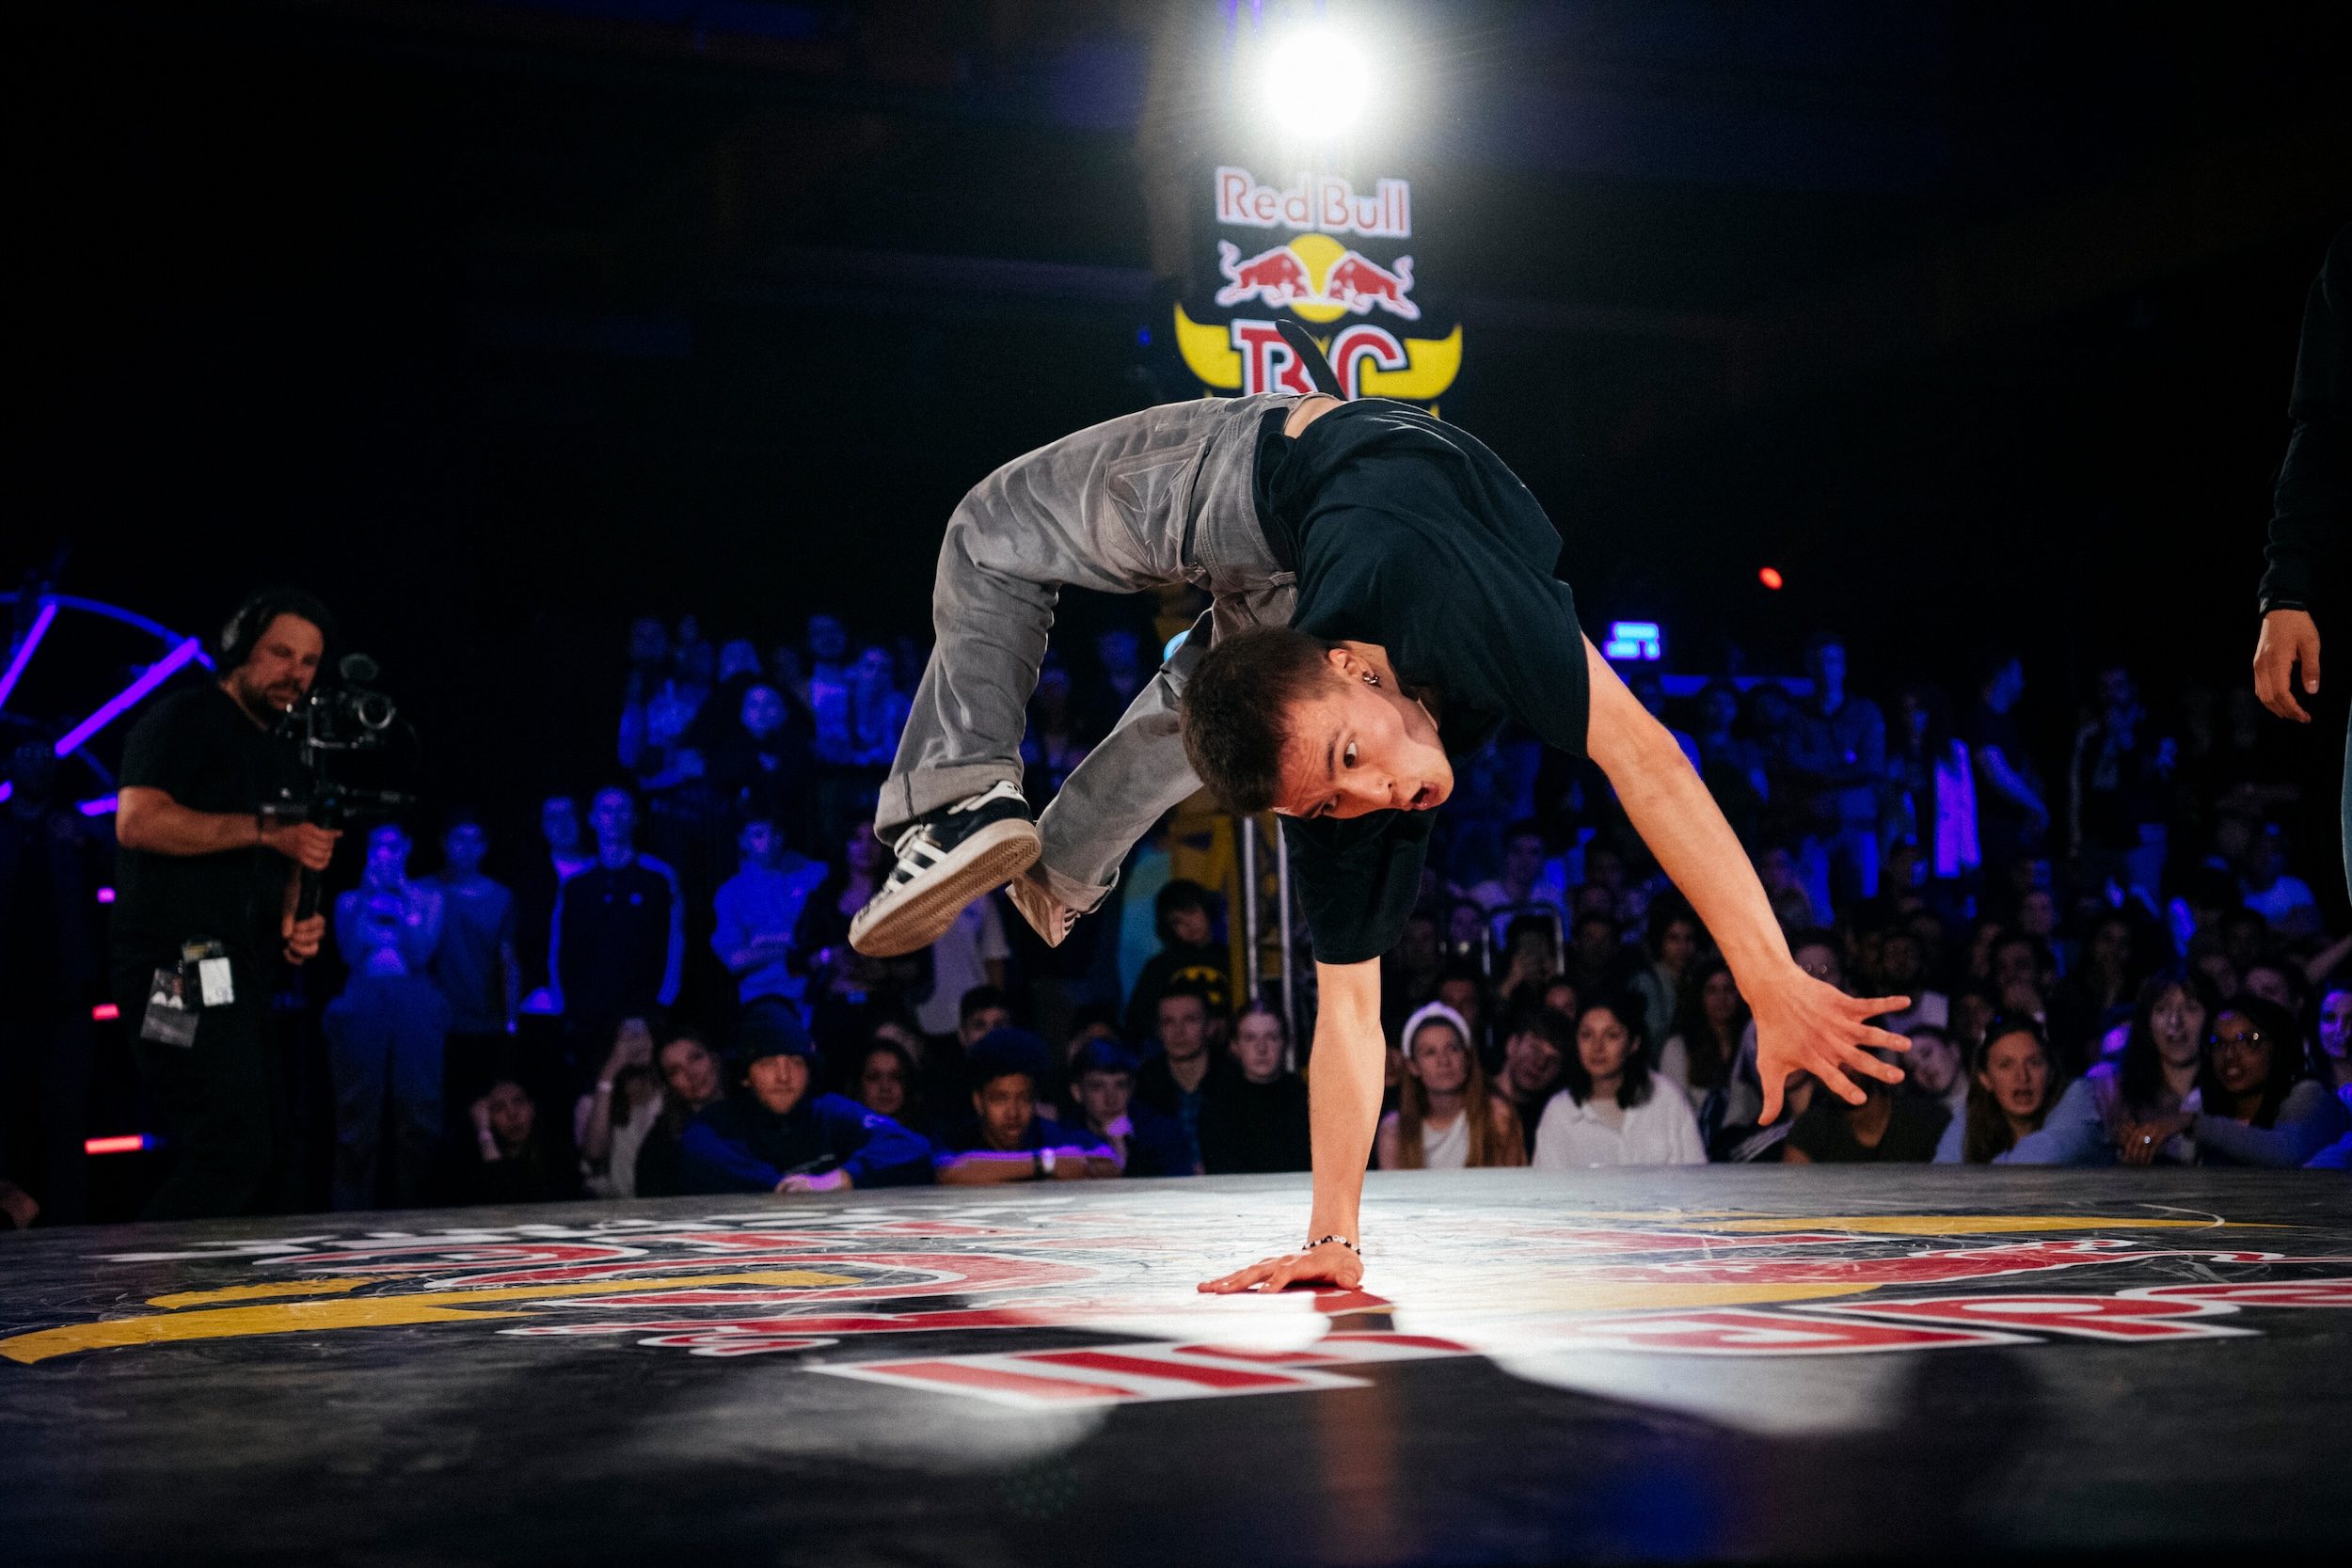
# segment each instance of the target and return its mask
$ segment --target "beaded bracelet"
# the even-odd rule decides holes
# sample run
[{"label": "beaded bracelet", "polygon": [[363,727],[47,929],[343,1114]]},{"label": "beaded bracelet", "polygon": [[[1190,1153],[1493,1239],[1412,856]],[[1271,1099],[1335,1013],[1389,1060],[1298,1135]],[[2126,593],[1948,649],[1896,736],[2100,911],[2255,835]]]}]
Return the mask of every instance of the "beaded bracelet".
[{"label": "beaded bracelet", "polygon": [[1363,1255],[1357,1243],[1338,1235],[1334,1234],[1316,1239],[1309,1243],[1305,1250],[1311,1252],[1324,1244],[1335,1243],[1343,1246],[1359,1257]]}]

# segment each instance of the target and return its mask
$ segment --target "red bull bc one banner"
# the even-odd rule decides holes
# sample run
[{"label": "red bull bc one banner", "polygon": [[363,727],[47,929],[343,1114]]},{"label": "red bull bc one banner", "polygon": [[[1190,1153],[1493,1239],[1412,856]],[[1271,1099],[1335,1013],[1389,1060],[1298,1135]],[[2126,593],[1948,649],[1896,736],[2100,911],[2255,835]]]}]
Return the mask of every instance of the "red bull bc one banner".
[{"label": "red bull bc one banner", "polygon": [[1272,183],[1245,166],[1218,166],[1211,172],[1214,266],[1195,273],[1200,283],[1174,306],[1175,343],[1189,372],[1211,393],[1312,392],[1305,368],[1281,340],[1276,323],[1286,315],[1304,325],[1332,365],[1347,396],[1382,396],[1430,405],[1454,384],[1460,367],[1463,333],[1458,322],[1442,320],[1416,292],[1412,189],[1405,178],[1378,178],[1366,188],[1342,174],[1301,172]]}]

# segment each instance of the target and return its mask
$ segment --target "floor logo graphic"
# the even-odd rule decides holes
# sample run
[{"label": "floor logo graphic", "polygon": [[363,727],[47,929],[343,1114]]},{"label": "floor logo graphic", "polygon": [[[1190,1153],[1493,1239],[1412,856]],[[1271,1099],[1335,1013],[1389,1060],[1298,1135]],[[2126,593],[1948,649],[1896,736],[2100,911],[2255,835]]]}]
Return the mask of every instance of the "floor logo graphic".
[{"label": "floor logo graphic", "polygon": [[24,1365],[152,1345],[432,1326],[532,1341],[589,1339],[711,1358],[797,1356],[811,1373],[1035,1408],[1308,1391],[1358,1386],[1382,1362],[1556,1351],[1710,1356],[1813,1356],[1979,1347],[2205,1340],[2255,1334],[2266,1311],[2352,1307],[2352,1257],[2302,1257],[2239,1244],[2242,1227],[2130,1216],[1961,1214],[1802,1218],[1661,1212],[1538,1220],[1516,1210],[1466,1228],[1459,1209],[1383,1219],[1391,1241],[1367,1292],[1204,1299],[1189,1290],[1258,1216],[1236,1216],[1232,1203],[1158,1201],[1129,1215],[1047,1202],[795,1211],[681,1222],[630,1221],[351,1236],[311,1235],[103,1257],[103,1263],[184,1275],[189,1288],[146,1296],[136,1308],[0,1338],[0,1359]]}]

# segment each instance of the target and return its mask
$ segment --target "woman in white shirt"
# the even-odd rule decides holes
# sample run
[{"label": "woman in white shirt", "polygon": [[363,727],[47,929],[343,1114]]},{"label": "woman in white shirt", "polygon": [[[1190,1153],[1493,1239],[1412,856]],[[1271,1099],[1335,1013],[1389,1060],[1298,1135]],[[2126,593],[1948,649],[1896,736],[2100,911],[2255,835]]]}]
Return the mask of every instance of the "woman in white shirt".
[{"label": "woman in white shirt", "polygon": [[1565,1064],[1565,1085],[1550,1100],[1538,1125],[1533,1164],[1541,1169],[1569,1169],[1613,1165],[1706,1164],[1706,1154],[1690,1104],[1678,1087],[1652,1077],[1645,1053],[1645,1010],[1636,998],[1600,999],[1588,1005],[1578,1024],[1576,1051]]},{"label": "woman in white shirt", "polygon": [[1481,1166],[1514,1166],[1527,1164],[1519,1120],[1506,1097],[1489,1095],[1483,1069],[1469,1044],[1470,1030],[1461,1014],[1444,1004],[1432,1002],[1412,1014],[1402,1032],[1406,1070],[1399,1088],[1399,1109],[1384,1117],[1377,1132],[1375,1149],[1379,1169],[1457,1169]]}]

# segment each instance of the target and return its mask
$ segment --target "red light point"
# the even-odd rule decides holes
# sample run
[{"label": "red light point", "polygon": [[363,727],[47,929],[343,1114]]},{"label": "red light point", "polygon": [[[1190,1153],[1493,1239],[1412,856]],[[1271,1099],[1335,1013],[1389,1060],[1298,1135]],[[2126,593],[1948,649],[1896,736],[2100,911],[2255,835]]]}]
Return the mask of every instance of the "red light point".
[{"label": "red light point", "polygon": [[1766,589],[1778,592],[1784,585],[1785,579],[1780,570],[1771,566],[1765,566],[1758,572],[1758,579]]}]

